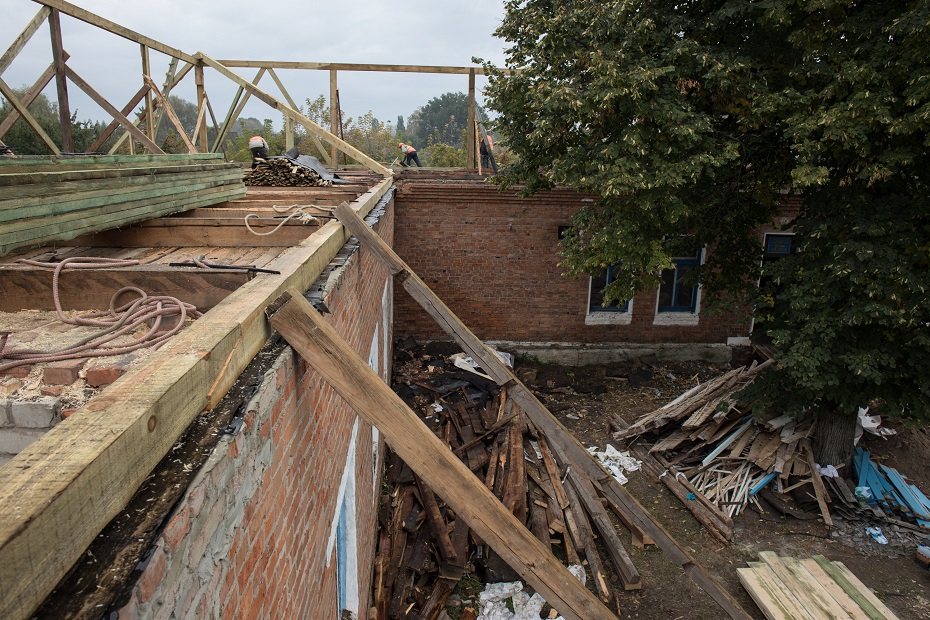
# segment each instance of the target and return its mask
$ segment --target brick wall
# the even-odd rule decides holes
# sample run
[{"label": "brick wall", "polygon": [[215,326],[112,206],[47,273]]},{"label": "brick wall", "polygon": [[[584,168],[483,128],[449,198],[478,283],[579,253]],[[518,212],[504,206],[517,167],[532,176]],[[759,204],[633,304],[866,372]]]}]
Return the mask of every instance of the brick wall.
[{"label": "brick wall", "polygon": [[[378,458],[371,427],[357,416],[289,347],[275,361],[249,405],[243,430],[236,437],[224,436],[169,518],[120,618],[338,618],[337,564],[333,525],[341,495],[346,498],[344,480],[350,446],[354,446],[354,483],[357,551],[355,571],[359,616],[368,617],[379,493]],[[327,318],[365,360],[373,353],[381,378],[390,379],[392,291],[387,272],[362,249],[352,254],[324,302],[332,312]],[[374,228],[391,243],[393,235],[393,211],[390,206]]]},{"label": "brick wall", "polygon": [[[479,178],[446,178],[426,173],[401,179],[396,197],[396,250],[409,265],[481,339],[496,341],[592,343],[726,343],[728,338],[747,336],[748,324],[731,315],[713,316],[701,314],[696,325],[653,325],[656,291],[639,294],[635,297],[629,325],[586,325],[589,279],[563,277],[559,267],[558,244],[559,226],[566,226],[586,198],[569,190],[556,190],[522,198],[514,191],[501,191]],[[395,330],[420,340],[449,339],[406,293],[397,292]]]}]

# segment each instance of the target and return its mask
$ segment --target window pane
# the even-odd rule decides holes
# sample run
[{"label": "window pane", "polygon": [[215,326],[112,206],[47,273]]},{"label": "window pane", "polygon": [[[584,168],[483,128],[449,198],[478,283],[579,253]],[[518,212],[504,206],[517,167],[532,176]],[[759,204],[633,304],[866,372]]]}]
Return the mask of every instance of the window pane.
[{"label": "window pane", "polygon": [[675,303],[676,307],[680,309],[692,309],[693,307],[695,289],[690,286],[684,286],[680,283],[686,275],[690,275],[694,270],[694,265],[680,265],[678,268],[678,285]]},{"label": "window pane", "polygon": [[603,290],[607,284],[607,269],[605,268],[596,276],[592,276],[591,281],[590,301],[589,306],[590,309],[594,309],[602,307],[603,301]]},{"label": "window pane", "polygon": [[666,269],[662,271],[661,277],[662,283],[659,290],[659,307],[662,308],[671,306],[673,301],[676,270],[672,269]]}]

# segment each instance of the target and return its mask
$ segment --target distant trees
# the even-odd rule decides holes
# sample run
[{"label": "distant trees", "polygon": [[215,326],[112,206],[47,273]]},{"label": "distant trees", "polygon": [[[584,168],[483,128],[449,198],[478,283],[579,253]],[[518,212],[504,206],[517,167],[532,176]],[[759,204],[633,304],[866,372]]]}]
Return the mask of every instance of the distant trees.
[{"label": "distant trees", "polygon": [[460,149],[465,141],[463,132],[466,128],[468,116],[468,102],[466,93],[456,92],[448,92],[432,99],[428,103],[414,111],[408,118],[405,134],[410,143],[419,148],[424,148],[432,144],[447,144]]},{"label": "distant trees", "polygon": [[[3,142],[13,149],[17,155],[50,155],[49,149],[34,131],[20,118],[2,138]],[[62,137],[58,105],[47,98],[43,93],[29,107],[30,113],[34,116],[39,124],[54,142],[60,145]],[[71,125],[75,151],[80,152],[86,150],[105,127],[105,123],[87,120],[81,121],[77,120],[77,109],[71,117]],[[0,110],[0,123],[14,110],[8,100],[3,100]],[[27,90],[27,86],[14,91],[21,98]],[[108,143],[112,144],[113,138]]]}]

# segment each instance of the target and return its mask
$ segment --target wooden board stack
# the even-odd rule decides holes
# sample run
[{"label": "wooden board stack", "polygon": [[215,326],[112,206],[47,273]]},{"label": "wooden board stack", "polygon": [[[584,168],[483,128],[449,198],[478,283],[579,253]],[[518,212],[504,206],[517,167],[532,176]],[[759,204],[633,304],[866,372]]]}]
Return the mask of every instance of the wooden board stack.
[{"label": "wooden board stack", "polygon": [[17,248],[42,245],[52,241],[69,240],[81,235],[115,228],[157,217],[245,197],[240,165],[224,162],[221,154],[186,155],[94,156],[39,158],[0,158],[0,257]]},{"label": "wooden board stack", "polygon": [[841,562],[832,562],[822,555],[816,555],[808,559],[780,557],[770,550],[759,553],[760,562],[748,562],[749,567],[736,569],[740,580],[768,620],[896,620],[897,616]]},{"label": "wooden board stack", "polygon": [[[431,356],[417,352],[395,369],[395,390],[425,423],[538,539],[568,564],[585,564],[601,601],[616,599],[615,588],[639,589],[642,582],[590,480],[574,471],[568,473],[553,454],[545,438],[508,394],[484,377],[455,367],[441,356]],[[382,502],[375,581],[375,602],[379,618],[436,619],[468,566],[489,582],[517,578],[495,553],[393,453],[386,474],[393,491]],[[610,561],[622,583],[613,583],[604,565]],[[639,532],[640,542],[651,542]],[[600,554],[605,548],[609,559]]]},{"label": "wooden board stack", "polygon": [[323,179],[314,171],[308,168],[299,166],[284,158],[274,158],[266,160],[259,160],[257,167],[246,173],[244,181],[247,186],[272,186],[289,187],[332,186],[332,181]]}]

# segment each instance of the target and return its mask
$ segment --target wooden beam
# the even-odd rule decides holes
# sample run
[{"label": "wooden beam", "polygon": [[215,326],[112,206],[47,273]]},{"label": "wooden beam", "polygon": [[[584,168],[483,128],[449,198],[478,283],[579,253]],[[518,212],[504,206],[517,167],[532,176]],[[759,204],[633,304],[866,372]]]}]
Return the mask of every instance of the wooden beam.
[{"label": "wooden beam", "polygon": [[271,317],[271,323],[299,353],[349,404],[357,414],[376,426],[399,456],[489,545],[563,616],[577,620],[614,617],[612,613],[567,570],[525,527],[418,418],[416,414],[394,393],[303,297],[299,291],[292,288],[282,300],[287,300]]},{"label": "wooden beam", "polygon": [[[172,89],[182,80],[193,67],[190,63],[186,63],[184,67],[175,74],[176,63],[178,59],[171,58],[162,93],[167,97]],[[117,140],[107,153],[113,155],[131,135],[130,133],[124,132]],[[160,108],[156,108],[154,125],[157,133],[159,127],[163,116]],[[133,123],[138,127],[144,118],[140,116]],[[130,141],[131,146],[134,144]]]},{"label": "wooden beam", "polygon": [[197,140],[199,130],[201,126],[201,121],[203,121],[203,132],[200,136],[200,152],[208,152],[208,144],[206,128],[206,98],[204,78],[203,66],[199,64],[194,67],[197,102],[199,112],[197,126],[192,135],[192,142]]},{"label": "wooden beam", "polygon": [[156,97],[165,113],[178,132],[180,137],[191,154],[197,153],[196,147],[188,136],[184,127],[176,113],[173,109],[168,98],[158,91],[157,86],[150,76],[146,75],[143,79],[155,93]]},{"label": "wooden beam", "polygon": [[226,77],[249,90],[254,95],[275,109],[293,118],[310,132],[318,135],[325,141],[336,146],[340,150],[371,170],[388,177],[393,177],[393,172],[351,145],[328,132],[323,128],[299,112],[250,83],[221,64],[199,51],[197,57]]},{"label": "wooden beam", "polygon": [[[210,151],[216,153],[219,149],[228,132],[231,124],[235,122],[251,96],[251,92],[246,90],[244,86],[240,85],[227,114],[223,124]],[[267,70],[262,67],[257,73],[252,82],[253,85],[257,85]]]},{"label": "wooden beam", "polygon": [[54,155],[61,155],[61,151],[51,138],[22,103],[11,88],[0,78],[0,92],[9,102],[27,124],[40,138]]},{"label": "wooden beam", "polygon": [[[96,152],[105,142],[121,123],[117,118],[114,118],[103,131],[88,148],[86,152],[91,153]],[[150,89],[148,85],[143,85],[135,95],[130,100],[128,104],[120,111],[121,115],[125,117],[133,111]]]},{"label": "wooden beam", "polygon": [[[299,109],[299,105],[294,101],[277,75],[274,69],[269,69],[268,72],[291,107],[295,109]],[[308,133],[308,137],[317,148],[323,159],[324,163],[329,164],[333,161],[318,137],[312,133]],[[291,142],[286,148],[290,149],[293,145],[293,141],[294,121],[289,117],[284,118],[288,122],[290,129],[289,135]]]},{"label": "wooden beam", "polygon": [[466,150],[466,168],[471,169],[476,168],[476,140],[475,99],[475,75],[474,70],[469,72],[468,87],[467,130],[465,150]]},{"label": "wooden beam", "polygon": [[[334,220],[267,266],[282,273],[257,277],[232,293],[209,314],[202,317],[80,409],[6,464],[0,480],[0,617],[16,620],[27,619],[101,530],[118,513],[188,425],[202,410],[215,406],[272,333],[263,310],[290,287],[307,290],[349,238],[349,234]],[[361,216],[366,215],[390,187],[391,180],[385,179],[353,204]]]},{"label": "wooden beam", "polygon": [[[27,92],[22,96],[21,103],[27,108],[31,105],[42,91],[55,76],[55,67],[53,62],[46,69],[39,78]],[[14,108],[0,124],[0,138],[3,137],[20,117],[18,110]]]},{"label": "wooden beam", "polygon": [[749,620],[749,616],[719,582],[715,579],[679,544],[671,536],[587,451],[567,429],[553,416],[512,372],[431,290],[388,245],[359,218],[345,208],[337,207],[334,213],[369,252],[401,280],[403,287],[437,322],[485,371],[499,386],[506,386],[508,393],[546,437],[564,465],[580,470],[597,486],[602,486],[609,499],[626,511],[635,524],[646,534],[701,587],[733,620]]},{"label": "wooden beam", "polygon": [[196,61],[194,57],[179,50],[166,45],[122,26],[63,0],[33,0],[38,3],[52,8],[77,19],[137,43],[142,44],[162,53],[194,64]]},{"label": "wooden beam", "polygon": [[452,74],[467,75],[472,71],[480,75],[485,75],[484,67],[446,66],[415,65],[362,64],[358,63],[333,63],[249,60],[217,60],[226,67],[243,68],[294,69],[334,71],[346,71],[412,73]]},{"label": "wooden beam", "polygon": [[51,10],[46,6],[42,6],[36,14],[30,21],[0,58],[0,74],[4,73],[15,58],[49,16]]},{"label": "wooden beam", "polygon": [[69,101],[67,87],[65,60],[63,50],[60,23],[60,13],[54,9],[50,13],[48,20],[49,24],[53,57],[53,62],[55,66],[59,116],[62,135],[62,151],[66,153],[74,153],[74,148]]},{"label": "wooden beam", "polygon": [[[199,270],[175,268],[161,265],[143,265],[124,269],[66,270],[61,272],[58,283],[61,303],[64,310],[98,310],[110,307],[111,296],[122,288],[130,286],[140,288],[150,295],[168,295],[192,304],[205,313],[250,279],[249,273],[241,270]],[[12,265],[0,269],[0,312],[15,312],[23,310],[54,310],[52,291],[52,274],[50,270]],[[132,299],[126,296],[122,301]]]},{"label": "wooden beam", "polygon": [[[144,124],[145,122],[146,133],[151,141],[155,143],[156,133],[154,109],[154,104],[150,86],[145,93]],[[142,61],[142,75],[147,76],[151,74],[151,70],[149,49],[145,44],[140,44],[141,57]]]},{"label": "wooden beam", "polygon": [[164,154],[164,152],[140,130],[126,117],[103,97],[75,72],[70,67],[66,67],[67,74],[68,78],[114,118],[117,119],[124,128],[143,143],[150,152],[157,154]]},{"label": "wooden beam", "polygon": [[[332,68],[329,73],[330,99],[330,133],[334,136],[338,136],[338,119],[339,115],[338,102],[338,94],[337,71]],[[337,151],[335,143],[331,143],[331,156],[332,164],[334,168],[338,165]]]}]

